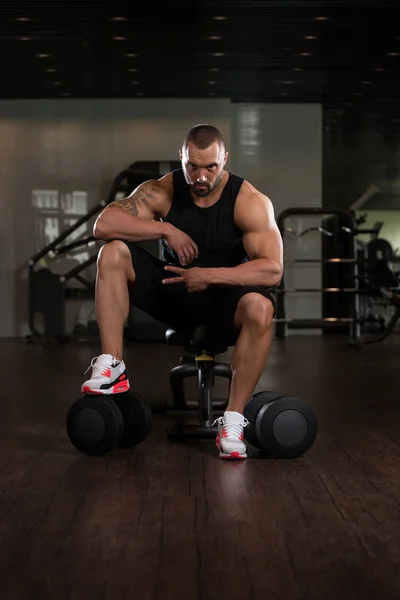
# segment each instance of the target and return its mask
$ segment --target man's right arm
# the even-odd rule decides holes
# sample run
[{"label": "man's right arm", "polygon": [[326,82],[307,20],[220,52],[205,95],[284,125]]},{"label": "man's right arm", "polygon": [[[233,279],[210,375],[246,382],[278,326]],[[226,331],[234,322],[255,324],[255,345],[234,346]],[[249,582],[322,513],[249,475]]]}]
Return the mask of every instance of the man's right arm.
[{"label": "man's right arm", "polygon": [[99,215],[94,225],[93,234],[96,239],[107,241],[117,239],[137,242],[167,238],[172,225],[155,220],[165,204],[168,200],[168,191],[155,180],[149,180],[138,186],[128,197],[113,201]]}]

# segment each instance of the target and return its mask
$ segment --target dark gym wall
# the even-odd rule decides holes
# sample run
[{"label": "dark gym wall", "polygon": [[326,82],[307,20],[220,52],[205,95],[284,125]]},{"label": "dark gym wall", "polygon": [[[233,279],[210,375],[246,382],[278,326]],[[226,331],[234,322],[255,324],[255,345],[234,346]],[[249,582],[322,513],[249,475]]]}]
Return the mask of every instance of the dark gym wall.
[{"label": "dark gym wall", "polygon": [[400,118],[397,105],[390,104],[374,105],[363,104],[334,110],[327,107],[323,110],[324,129],[324,206],[338,205],[349,206],[372,185],[378,186],[380,193],[372,197],[365,205],[368,209],[381,210],[400,210]]},{"label": "dark gym wall", "polygon": [[395,249],[400,247],[400,120],[398,103],[378,103],[357,102],[345,104],[340,108],[331,109],[328,105],[323,108],[323,205],[329,207],[336,206],[357,208],[357,215],[366,214],[367,220],[364,227],[372,226],[376,221],[384,221],[380,236],[389,239]]}]

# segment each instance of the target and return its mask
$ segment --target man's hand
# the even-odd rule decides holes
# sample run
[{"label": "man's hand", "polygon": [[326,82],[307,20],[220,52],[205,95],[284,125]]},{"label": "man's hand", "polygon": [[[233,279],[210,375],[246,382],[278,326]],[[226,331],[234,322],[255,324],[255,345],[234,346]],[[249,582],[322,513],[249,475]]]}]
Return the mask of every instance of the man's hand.
[{"label": "man's hand", "polygon": [[184,266],[189,264],[198,257],[198,248],[192,238],[171,224],[169,232],[165,238],[168,245],[172,250],[176,252],[179,258],[180,262]]},{"label": "man's hand", "polygon": [[167,278],[162,281],[163,284],[184,283],[189,292],[194,292],[203,291],[208,288],[209,283],[207,280],[207,268],[193,267],[188,269],[172,266],[165,266],[164,269],[175,273],[179,276]]}]

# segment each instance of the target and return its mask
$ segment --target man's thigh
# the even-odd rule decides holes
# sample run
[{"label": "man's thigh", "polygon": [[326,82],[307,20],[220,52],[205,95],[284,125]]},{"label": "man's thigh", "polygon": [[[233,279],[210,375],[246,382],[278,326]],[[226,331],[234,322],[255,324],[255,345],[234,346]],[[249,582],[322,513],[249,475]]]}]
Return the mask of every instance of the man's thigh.
[{"label": "man's thigh", "polygon": [[248,286],[237,288],[216,288],[213,300],[209,300],[206,305],[210,310],[205,310],[204,315],[205,324],[209,325],[219,331],[226,337],[230,345],[234,345],[240,332],[236,326],[234,319],[236,310],[240,299],[245,295],[249,293],[258,293],[268,299],[272,304],[275,312],[275,300],[272,289],[258,286]]}]

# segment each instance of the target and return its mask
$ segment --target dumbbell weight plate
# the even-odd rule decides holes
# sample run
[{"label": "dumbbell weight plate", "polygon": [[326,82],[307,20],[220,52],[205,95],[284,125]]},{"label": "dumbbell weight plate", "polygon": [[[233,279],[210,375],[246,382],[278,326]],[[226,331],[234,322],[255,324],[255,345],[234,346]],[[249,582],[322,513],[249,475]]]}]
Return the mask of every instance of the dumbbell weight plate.
[{"label": "dumbbell weight plate", "polygon": [[263,449],[263,447],[258,440],[255,427],[257,414],[264,405],[283,397],[283,395],[276,392],[266,391],[255,393],[252,397],[251,397],[244,410],[244,416],[249,421],[249,425],[244,429],[245,439],[253,446],[259,449]]},{"label": "dumbbell weight plate", "polygon": [[255,424],[255,432],[257,439],[267,454],[275,458],[295,458],[304,454],[314,443],[317,433],[317,423],[315,415],[311,408],[303,401],[295,397],[281,397],[271,403],[267,403],[259,410]]},{"label": "dumbbell weight plate", "polygon": [[129,391],[115,395],[114,400],[118,407],[122,415],[123,423],[123,432],[118,447],[123,448],[131,448],[141,443],[148,435],[151,429],[153,420],[150,406],[143,399],[140,395],[129,390]]},{"label": "dumbbell weight plate", "polygon": [[67,413],[66,422],[66,427],[69,438],[73,445],[81,452],[90,455],[103,455],[109,452],[115,448],[121,438],[123,431],[123,422],[121,413],[114,400],[114,396],[98,395],[84,395],[74,402]]}]

